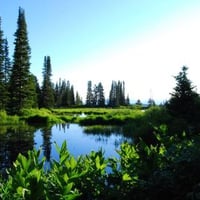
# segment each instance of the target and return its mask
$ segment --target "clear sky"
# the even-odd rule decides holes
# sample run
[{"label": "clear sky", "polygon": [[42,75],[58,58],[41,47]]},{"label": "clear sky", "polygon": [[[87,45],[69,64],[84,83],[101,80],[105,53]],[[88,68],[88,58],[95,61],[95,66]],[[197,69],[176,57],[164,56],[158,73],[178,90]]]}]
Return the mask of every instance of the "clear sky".
[{"label": "clear sky", "polygon": [[87,81],[92,80],[93,85],[101,81],[104,87],[105,93],[107,98],[109,92],[112,80],[124,80],[126,85],[126,91],[131,99],[145,101],[151,97],[158,101],[163,101],[169,98],[169,94],[175,85],[173,76],[177,75],[183,65],[189,67],[188,76],[200,92],[200,1],[198,0],[87,0],[0,0],[0,15],[2,19],[2,28],[4,32],[4,36],[8,38],[10,49],[10,55],[12,58],[13,52],[14,32],[16,32],[18,11],[19,6],[24,9],[27,23],[29,41],[31,48],[31,72],[41,80],[42,78],[43,58],[47,55],[51,56],[53,77],[52,78],[54,82],[58,81],[59,77],[70,81],[82,96],[84,100],[87,89]]}]

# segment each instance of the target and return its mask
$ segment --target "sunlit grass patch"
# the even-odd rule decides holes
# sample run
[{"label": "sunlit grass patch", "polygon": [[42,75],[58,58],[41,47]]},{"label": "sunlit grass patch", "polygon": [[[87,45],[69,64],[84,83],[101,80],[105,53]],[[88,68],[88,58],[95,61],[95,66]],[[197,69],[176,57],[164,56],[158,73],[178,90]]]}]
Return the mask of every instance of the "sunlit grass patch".
[{"label": "sunlit grass patch", "polygon": [[11,116],[7,115],[6,111],[0,111],[0,125],[9,125],[23,123],[21,122],[19,117],[14,115],[15,116]]}]

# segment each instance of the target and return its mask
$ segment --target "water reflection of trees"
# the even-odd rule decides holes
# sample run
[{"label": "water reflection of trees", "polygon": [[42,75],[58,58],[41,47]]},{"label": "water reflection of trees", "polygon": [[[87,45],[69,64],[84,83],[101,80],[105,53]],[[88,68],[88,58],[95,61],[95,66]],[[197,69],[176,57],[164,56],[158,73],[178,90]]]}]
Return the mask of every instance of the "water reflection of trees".
[{"label": "water reflection of trees", "polygon": [[52,142],[51,144],[52,130],[52,126],[47,126],[49,127],[45,127],[41,129],[42,134],[43,138],[43,143],[42,147],[43,145],[44,156],[45,156],[47,161],[49,162],[51,157],[51,146]]},{"label": "water reflection of trees", "polygon": [[84,131],[85,134],[94,136],[96,142],[100,142],[106,144],[109,142],[109,139],[111,135],[113,135],[117,138],[114,141],[115,148],[117,148],[124,142],[133,143],[133,134],[130,133],[132,133],[130,127],[118,126],[111,126],[93,125],[95,126],[90,126],[84,127],[83,131]]},{"label": "water reflection of trees", "polygon": [[[6,127],[5,125],[3,129],[1,127],[0,132],[1,136],[0,137],[0,169],[3,170],[6,168],[9,168],[16,159],[19,153],[26,155],[28,150],[32,150],[34,146],[34,136],[35,128],[34,128],[30,126],[27,126],[23,125],[25,126]],[[2,130],[4,131],[2,132],[1,132]]]},{"label": "water reflection of trees", "polygon": [[69,129],[70,127],[70,123],[64,123],[60,124],[57,124],[54,126],[58,127],[59,131],[63,131],[65,133],[66,132],[66,128]]},{"label": "water reflection of trees", "polygon": [[86,134],[93,135],[103,135],[109,137],[112,135],[110,134],[121,134],[119,135],[123,134],[122,129],[122,127],[120,126],[107,126],[99,125],[96,125],[92,126],[88,126],[83,128],[83,132]]}]

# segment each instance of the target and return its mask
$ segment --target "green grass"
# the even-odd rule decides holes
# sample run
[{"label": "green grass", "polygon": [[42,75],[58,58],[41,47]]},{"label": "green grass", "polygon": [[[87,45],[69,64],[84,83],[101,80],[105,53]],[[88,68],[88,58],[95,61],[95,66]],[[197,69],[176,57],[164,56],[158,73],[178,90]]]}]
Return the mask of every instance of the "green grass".
[{"label": "green grass", "polygon": [[6,115],[8,114],[4,111],[0,111],[0,125],[13,125],[23,123],[18,116],[12,116]]},{"label": "green grass", "polygon": [[51,110],[45,109],[23,109],[20,114],[20,118],[25,121],[29,124],[41,124],[58,123],[63,123],[63,120],[59,117],[51,112]]},{"label": "green grass", "polygon": [[[74,108],[70,109],[53,109],[52,112],[63,120],[69,122],[73,122],[78,123],[82,125],[121,125],[126,124],[131,121],[141,117],[145,114],[144,113],[143,111],[138,109],[120,108],[116,109],[106,108]],[[83,112],[85,115],[85,117],[80,116]]]},{"label": "green grass", "polygon": [[163,121],[166,122],[167,116],[166,112],[162,108],[158,107],[154,107],[148,109],[144,111],[140,109],[136,108],[113,108],[115,109],[109,108],[78,108],[56,109],[26,109],[22,109],[19,116],[8,116],[5,111],[0,111],[0,124],[18,124],[23,122],[27,122],[29,124],[46,124],[71,123],[77,123],[84,126],[89,125],[125,125],[130,124],[140,126],[143,124],[145,126],[148,124],[159,125],[163,123]]}]

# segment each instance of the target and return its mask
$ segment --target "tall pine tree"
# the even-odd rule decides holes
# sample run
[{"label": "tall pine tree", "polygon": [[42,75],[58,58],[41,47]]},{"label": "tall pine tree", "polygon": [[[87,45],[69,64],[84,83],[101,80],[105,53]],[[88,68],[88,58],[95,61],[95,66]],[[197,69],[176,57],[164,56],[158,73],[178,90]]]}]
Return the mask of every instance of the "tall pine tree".
[{"label": "tall pine tree", "polygon": [[76,91],[75,104],[77,106],[79,106],[83,104],[82,101],[82,100],[78,92],[79,91]]},{"label": "tall pine tree", "polygon": [[103,107],[105,106],[105,99],[103,86],[101,82],[98,84],[98,106]]},{"label": "tall pine tree", "polygon": [[109,96],[109,106],[115,107],[118,106],[122,105],[126,105],[125,94],[125,82],[123,81],[124,82],[118,81],[119,82],[113,81],[112,80],[111,88]]},{"label": "tall pine tree", "polygon": [[86,106],[89,106],[90,107],[94,105],[94,101],[93,103],[94,99],[92,88],[92,81],[88,81],[87,93],[86,98]]},{"label": "tall pine tree", "polygon": [[5,56],[4,45],[3,32],[1,28],[1,17],[0,19],[0,110],[5,109],[6,103],[6,87],[4,79],[5,75],[4,77],[4,66]]},{"label": "tall pine tree", "polygon": [[43,75],[43,79],[42,92],[41,90],[42,96],[41,94],[42,102],[42,107],[49,108],[55,107],[54,106],[54,94],[53,83],[51,82],[52,70],[51,65],[51,61],[50,56],[45,56],[44,59]]},{"label": "tall pine tree", "polygon": [[10,85],[9,89],[10,93],[10,98],[9,109],[10,113],[15,114],[19,113],[19,111],[23,108],[30,108],[35,106],[35,101],[36,91],[32,76],[30,72],[30,56],[31,52],[29,44],[27,30],[27,26],[25,18],[25,13],[23,9],[19,8],[18,18],[17,23],[17,29],[14,35],[15,37],[15,43],[14,41],[15,49],[14,47],[13,65],[10,80]]}]

